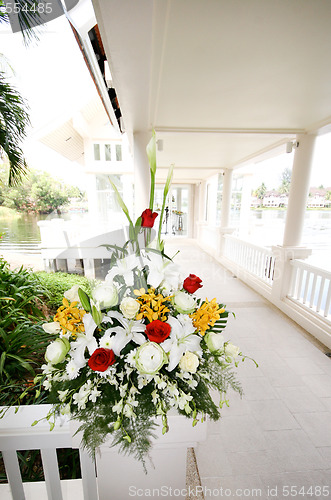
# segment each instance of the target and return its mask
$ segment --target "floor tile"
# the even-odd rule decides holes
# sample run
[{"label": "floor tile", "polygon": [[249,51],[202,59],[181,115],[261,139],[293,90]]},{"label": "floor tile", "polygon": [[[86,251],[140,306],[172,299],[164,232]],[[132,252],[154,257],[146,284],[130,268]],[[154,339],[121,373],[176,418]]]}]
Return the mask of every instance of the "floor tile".
[{"label": "floor tile", "polygon": [[294,416],[297,421],[310,438],[316,447],[331,446],[331,412],[315,412],[313,413],[302,413],[294,414]]},{"label": "floor tile", "polygon": [[[221,440],[225,449],[229,452],[262,450],[266,449],[266,444],[260,428],[256,421],[251,415],[237,415],[235,416],[224,416],[220,422],[220,424],[217,429],[217,435]],[[211,427],[209,433],[215,431],[215,428]]]},{"label": "floor tile", "polygon": [[223,476],[216,478],[202,479],[202,485],[204,489],[205,499],[212,498],[227,498],[239,500],[244,499],[261,499],[266,498],[266,490],[264,490],[262,482],[258,475],[238,475],[234,476]]},{"label": "floor tile", "polygon": [[268,380],[269,379],[258,377],[245,378],[242,383],[245,399],[248,401],[255,400],[261,400],[278,399],[278,396],[274,389]]},{"label": "floor tile", "polygon": [[288,408],[292,413],[302,413],[306,412],[327,411],[327,407],[323,403],[321,399],[314,395],[312,391],[306,387],[289,387],[277,388],[275,389],[280,399],[282,399]]},{"label": "floor tile", "polygon": [[291,358],[284,358],[286,363],[287,362],[289,366],[296,374],[301,375],[324,374],[324,370],[309,357],[300,357],[296,358],[295,357]]},{"label": "floor tile", "polygon": [[324,374],[320,375],[316,375],[302,376],[303,382],[313,391],[315,395],[322,398],[326,398],[331,397],[331,375]]},{"label": "floor tile", "polygon": [[267,498],[270,499],[282,500],[288,498],[300,498],[306,500],[310,499],[317,500],[321,500],[321,498],[330,498],[330,471],[303,471],[299,472],[294,472],[278,474],[261,474],[260,478],[264,488],[266,488],[268,494]]},{"label": "floor tile", "polygon": [[249,405],[256,420],[264,430],[270,430],[293,429],[300,427],[298,423],[286,406],[281,400],[265,400],[263,401],[250,401]]}]

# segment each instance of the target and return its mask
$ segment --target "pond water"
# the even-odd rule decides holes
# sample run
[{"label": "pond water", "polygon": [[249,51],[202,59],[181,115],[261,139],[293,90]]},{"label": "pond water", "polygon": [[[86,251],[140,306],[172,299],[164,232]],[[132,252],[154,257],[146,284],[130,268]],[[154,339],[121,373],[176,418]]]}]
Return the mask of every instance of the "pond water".
[{"label": "pond water", "polygon": [[[40,253],[40,234],[37,221],[56,217],[56,214],[46,215],[39,215],[20,213],[0,207],[0,232],[6,232],[0,242],[0,249],[16,252],[33,253]],[[312,264],[331,270],[331,210],[306,210],[305,222],[302,245],[313,248],[313,254],[308,261]],[[284,226],[286,215],[286,210],[251,210],[249,218],[244,227],[240,227],[239,236],[261,246],[269,246],[281,244],[283,239]],[[240,213],[235,211],[232,215],[231,225],[239,228]],[[69,218],[70,214],[64,214],[63,218]]]},{"label": "pond water", "polygon": [[48,215],[35,215],[15,212],[15,211],[0,207],[0,233],[5,233],[0,242],[0,249],[16,252],[33,253],[40,253],[39,244],[40,246],[40,235],[39,228],[37,224],[38,221],[46,219]]},{"label": "pond water", "polygon": [[[232,214],[231,224],[236,227],[238,236],[260,246],[282,245],[286,215],[286,210],[273,209],[261,210],[250,210],[249,218],[246,222],[245,227],[240,226],[240,216],[238,212]],[[331,271],[331,210],[307,210],[305,214],[305,220],[302,241],[302,246],[306,246],[313,249],[313,255],[306,261],[311,264]]]}]

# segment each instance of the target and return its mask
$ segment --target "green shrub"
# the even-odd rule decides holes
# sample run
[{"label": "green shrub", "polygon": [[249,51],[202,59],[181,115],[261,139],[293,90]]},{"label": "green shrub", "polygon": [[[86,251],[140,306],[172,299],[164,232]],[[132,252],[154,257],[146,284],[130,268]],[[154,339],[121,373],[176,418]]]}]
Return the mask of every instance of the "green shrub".
[{"label": "green shrub", "polygon": [[8,405],[13,404],[19,395],[31,385],[36,372],[44,361],[44,353],[47,346],[53,337],[43,330],[42,325],[45,321],[45,316],[42,311],[44,298],[48,295],[47,291],[32,273],[22,268],[12,271],[4,259],[0,257],[0,405]]},{"label": "green shrub", "polygon": [[60,272],[54,273],[39,272],[35,272],[34,275],[39,281],[42,286],[47,290],[48,296],[46,301],[48,306],[55,312],[62,304],[63,296],[65,291],[69,290],[73,285],[79,285],[85,292],[90,293],[90,286],[89,281],[86,277],[77,275]]}]

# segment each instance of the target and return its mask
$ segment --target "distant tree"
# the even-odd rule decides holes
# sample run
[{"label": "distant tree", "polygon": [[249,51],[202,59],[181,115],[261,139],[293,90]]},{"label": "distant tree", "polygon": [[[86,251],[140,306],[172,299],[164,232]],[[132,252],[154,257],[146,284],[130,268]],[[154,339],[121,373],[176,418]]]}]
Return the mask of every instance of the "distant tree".
[{"label": "distant tree", "polygon": [[263,181],[262,184],[256,189],[254,193],[256,197],[260,200],[260,205],[262,205],[262,201],[264,197],[267,190],[266,186]]},{"label": "distant tree", "polygon": [[69,204],[73,193],[82,200],[85,194],[73,187],[64,185],[50,176],[47,172],[30,172],[30,174],[22,184],[13,188],[6,186],[2,186],[0,195],[0,204],[2,200],[3,206],[21,211],[42,213],[46,214],[65,206]]},{"label": "distant tree", "polygon": [[283,171],[281,175],[281,184],[278,190],[280,194],[288,194],[290,189],[291,179],[291,177],[292,173],[290,168],[286,167]]}]

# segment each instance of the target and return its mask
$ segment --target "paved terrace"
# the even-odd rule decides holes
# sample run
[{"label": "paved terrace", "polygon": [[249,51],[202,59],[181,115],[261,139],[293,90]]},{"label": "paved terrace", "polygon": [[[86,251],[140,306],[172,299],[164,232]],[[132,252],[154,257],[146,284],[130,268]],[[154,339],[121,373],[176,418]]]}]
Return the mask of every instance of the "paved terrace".
[{"label": "paved terrace", "polygon": [[[177,241],[168,243],[166,249],[171,256],[179,246],[181,251],[175,260],[182,266],[185,272],[196,274],[203,279],[204,286],[200,291],[200,297],[216,298],[237,314],[235,319],[230,317],[224,337],[240,347],[243,353],[254,358],[259,364],[259,369],[247,359],[238,369],[238,376],[242,383],[244,394],[242,399],[236,394],[230,394],[230,407],[222,410],[223,418],[217,423],[209,422],[208,439],[196,449],[196,454],[202,485],[212,490],[211,496],[207,491],[206,498],[264,498],[331,498],[331,359],[324,354],[327,350],[262,297],[239,280],[191,242],[183,239],[181,245]],[[223,497],[215,490],[223,487]],[[329,486],[329,493],[323,490],[323,486]]]}]

